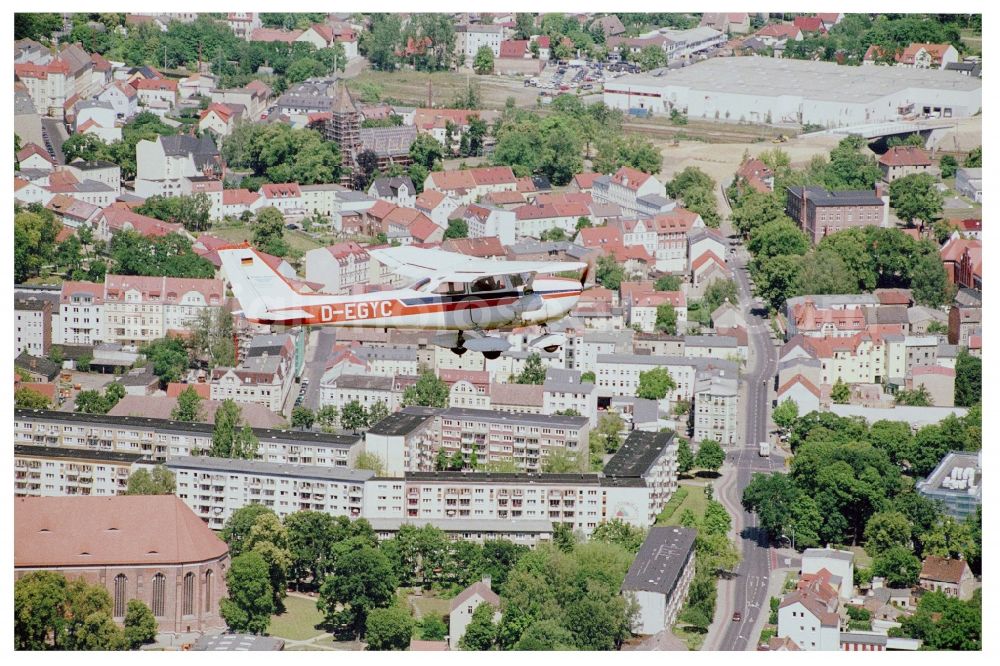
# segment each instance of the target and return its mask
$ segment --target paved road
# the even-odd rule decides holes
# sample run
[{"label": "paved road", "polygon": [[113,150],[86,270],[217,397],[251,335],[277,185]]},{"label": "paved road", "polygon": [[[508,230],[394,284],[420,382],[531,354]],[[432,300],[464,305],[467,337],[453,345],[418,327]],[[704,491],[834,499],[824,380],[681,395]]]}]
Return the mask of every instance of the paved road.
[{"label": "paved road", "polygon": [[60,120],[52,118],[42,118],[41,122],[43,131],[43,139],[46,140],[46,147],[52,156],[56,159],[58,164],[65,164],[65,159],[62,150],[62,144],[68,137],[64,126]]},{"label": "paved road", "polygon": [[336,338],[336,330],[331,327],[322,327],[311,332],[309,349],[307,349],[305,367],[303,373],[303,379],[308,379],[309,383],[303,401],[303,405],[315,411],[319,408],[320,394],[320,380],[325,370],[325,366]]},{"label": "paved road", "polygon": [[722,617],[723,622],[729,623],[715,649],[738,651],[755,648],[755,629],[759,615],[768,612],[767,601],[768,580],[772,563],[767,535],[757,526],[755,515],[743,512],[740,503],[743,491],[754,472],[770,471],[778,466],[775,458],[761,458],[758,454],[758,443],[767,440],[769,428],[769,385],[776,371],[777,353],[772,342],[767,321],[748,313],[752,295],[744,262],[737,258],[735,262],[740,304],[747,316],[753,359],[753,369],[745,375],[746,388],[745,435],[743,446],[728,454],[728,462],[735,466],[735,483],[728,484],[721,494],[721,500],[737,517],[737,524],[742,525],[741,542],[742,559],[733,582],[731,602],[726,609],[719,608],[731,617],[733,610],[741,612],[742,618],[738,623]]}]

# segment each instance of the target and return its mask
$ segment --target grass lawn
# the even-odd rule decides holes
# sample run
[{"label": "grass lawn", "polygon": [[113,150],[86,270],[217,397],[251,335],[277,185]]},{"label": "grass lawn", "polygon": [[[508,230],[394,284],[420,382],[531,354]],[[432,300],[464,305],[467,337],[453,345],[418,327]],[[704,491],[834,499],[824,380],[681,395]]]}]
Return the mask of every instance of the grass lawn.
[{"label": "grass lawn", "polygon": [[306,640],[326,631],[321,627],[317,626],[324,620],[323,616],[317,608],[315,600],[288,595],[285,599],[286,610],[283,614],[272,616],[269,631],[270,635],[291,640]]},{"label": "grass lawn", "polygon": [[854,553],[854,564],[856,569],[863,568],[870,568],[872,564],[872,559],[861,546],[846,547]]},{"label": "grass lawn", "polygon": [[421,618],[434,614],[441,616],[448,614],[450,607],[450,600],[437,597],[421,596],[411,596],[407,599],[414,608],[419,609],[419,614]]},{"label": "grass lawn", "polygon": [[[291,249],[302,253],[323,246],[307,235],[297,230],[285,230],[283,237]],[[251,240],[253,233],[251,228],[242,226],[230,227],[223,227],[219,226],[213,228],[209,233],[232,243],[238,243]]]},{"label": "grass lawn", "polygon": [[674,635],[680,638],[686,643],[689,650],[696,651],[700,650],[707,636],[707,632],[703,632],[691,630],[687,627],[679,626],[674,626],[673,631]]},{"label": "grass lawn", "polygon": [[664,511],[657,520],[657,525],[680,525],[680,519],[686,509],[690,509],[699,519],[703,516],[706,509],[708,500],[704,492],[704,485],[697,483],[681,483],[679,487],[678,495],[682,489],[687,491],[686,495],[670,516],[665,516],[670,505],[673,501],[673,497],[670,501]]}]

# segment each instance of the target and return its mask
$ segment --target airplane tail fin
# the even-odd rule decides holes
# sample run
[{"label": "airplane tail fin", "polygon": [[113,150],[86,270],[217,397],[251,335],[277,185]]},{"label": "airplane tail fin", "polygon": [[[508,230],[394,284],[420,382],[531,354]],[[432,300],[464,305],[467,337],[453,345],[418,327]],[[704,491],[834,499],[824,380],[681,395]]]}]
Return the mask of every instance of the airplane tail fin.
[{"label": "airplane tail fin", "polygon": [[232,287],[233,292],[248,319],[272,319],[268,312],[297,305],[302,302],[301,295],[248,244],[220,248],[218,252],[225,275]]}]

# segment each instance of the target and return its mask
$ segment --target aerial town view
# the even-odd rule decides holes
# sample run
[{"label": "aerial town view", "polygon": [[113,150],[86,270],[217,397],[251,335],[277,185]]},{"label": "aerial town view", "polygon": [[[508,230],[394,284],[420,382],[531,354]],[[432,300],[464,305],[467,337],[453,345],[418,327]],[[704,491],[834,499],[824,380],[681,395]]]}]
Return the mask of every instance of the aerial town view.
[{"label": "aerial town view", "polygon": [[425,8],[420,13],[300,12],[14,13],[13,648],[22,651],[865,651],[982,650],[982,269],[983,35],[981,14],[807,12],[457,13]]}]

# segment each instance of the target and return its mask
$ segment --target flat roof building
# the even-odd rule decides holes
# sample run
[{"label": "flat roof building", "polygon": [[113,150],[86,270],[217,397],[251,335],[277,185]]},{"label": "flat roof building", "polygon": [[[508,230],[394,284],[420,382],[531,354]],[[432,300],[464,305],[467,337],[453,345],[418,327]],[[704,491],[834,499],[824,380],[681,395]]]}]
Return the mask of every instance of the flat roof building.
[{"label": "flat roof building", "polygon": [[981,452],[962,452],[952,451],[947,454],[927,478],[917,482],[916,488],[919,493],[929,499],[941,501],[947,514],[960,519],[974,513],[982,501],[982,473]]},{"label": "flat roof building", "polygon": [[696,530],[682,527],[656,526],[650,529],[645,540],[628,571],[621,588],[621,592],[634,597],[639,608],[632,630],[640,634],[655,634],[665,630],[673,624],[681,607],[694,574]]},{"label": "flat roof building", "polygon": [[676,70],[658,70],[659,74],[626,75],[607,84],[602,97],[607,106],[624,110],[643,109],[655,114],[669,114],[673,108],[691,117],[736,122],[817,124],[828,128],[894,121],[905,116],[935,112],[942,117],[970,117],[982,108],[982,81],[950,71],[891,67],[857,68],[830,63],[776,58],[732,57],[710,59]]}]

